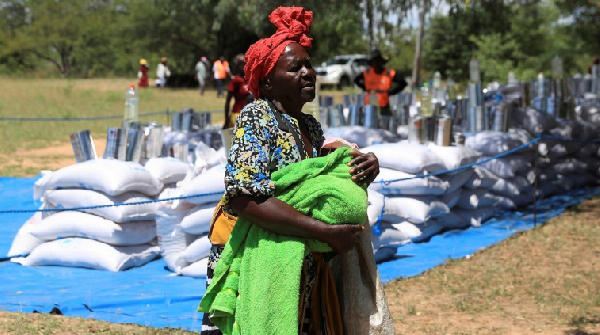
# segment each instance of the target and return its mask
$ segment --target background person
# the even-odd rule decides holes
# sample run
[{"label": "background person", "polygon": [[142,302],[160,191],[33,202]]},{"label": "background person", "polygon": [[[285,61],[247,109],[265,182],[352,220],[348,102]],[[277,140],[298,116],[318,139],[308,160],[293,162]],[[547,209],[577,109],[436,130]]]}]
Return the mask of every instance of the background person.
[{"label": "background person", "polygon": [[[371,53],[369,60],[370,68],[364,71],[355,78],[355,84],[366,92],[365,101],[365,105],[370,104],[370,93],[376,93],[378,100],[378,104],[381,115],[392,115],[389,103],[389,96],[394,95],[400,92],[407,86],[407,82],[401,77],[396,75],[396,71],[385,67],[389,59],[383,57],[380,50],[374,49]],[[394,83],[396,87],[392,87]]]},{"label": "background person", "polygon": [[[244,78],[244,67],[245,63],[243,54],[238,54],[234,60],[232,66],[232,76],[228,87],[228,91],[225,104],[225,119],[224,128],[231,128],[235,124],[235,120],[245,105],[255,100],[254,97],[249,90]],[[230,115],[230,104],[232,97],[234,100],[233,108]]]},{"label": "background person", "polygon": [[196,64],[195,68],[196,74],[196,78],[198,82],[199,91],[200,95],[203,95],[205,89],[207,76],[208,72],[207,58],[206,57],[202,57],[200,61]]},{"label": "background person", "polygon": [[[245,56],[246,64],[244,70],[249,89],[257,99],[243,108],[235,123],[234,137],[229,154],[225,177],[226,193],[222,201],[224,212],[243,218],[260,227],[280,235],[314,239],[328,244],[334,252],[340,254],[352,249],[358,239],[357,234],[364,228],[354,225],[330,225],[300,213],[295,208],[274,197],[274,186],[270,179],[272,173],[304,158],[318,157],[324,140],[323,130],[317,120],[310,115],[302,113],[303,105],[315,99],[316,74],[305,49],[311,47],[312,39],[306,36],[312,23],[312,12],[305,12],[303,8],[293,7],[287,8],[279,7],[268,18],[279,28],[273,36],[260,40],[249,48]],[[304,260],[299,290],[306,293],[300,301],[299,312],[307,317],[298,320],[299,333],[304,335],[311,326],[310,293],[315,288],[316,270],[316,256],[311,253]],[[373,181],[379,173],[378,159],[372,154],[363,154],[353,151],[354,158],[349,164],[355,166],[350,171],[353,180],[359,184],[367,184]],[[211,237],[212,247],[209,259],[207,273],[207,284],[211,283],[219,260],[224,249]],[[210,322],[209,313],[204,313],[202,335],[215,335],[221,332]],[[212,226],[211,235],[215,233],[217,226]],[[320,309],[311,312],[322,313]],[[312,324],[319,329],[321,325]]]},{"label": "background person", "polygon": [[139,78],[138,87],[140,88],[145,87],[149,87],[149,78],[148,76],[149,66],[146,60],[141,58],[140,63],[140,68],[138,74],[138,80]]},{"label": "background person", "polygon": [[160,88],[165,87],[167,79],[171,74],[168,68],[168,60],[166,57],[162,57],[159,64],[157,65],[156,76],[156,86]]},{"label": "background person", "polygon": [[217,97],[224,97],[223,91],[225,83],[226,78],[231,75],[231,70],[230,72],[229,64],[222,55],[220,59],[214,62],[213,67],[214,78],[216,82],[217,90]]}]

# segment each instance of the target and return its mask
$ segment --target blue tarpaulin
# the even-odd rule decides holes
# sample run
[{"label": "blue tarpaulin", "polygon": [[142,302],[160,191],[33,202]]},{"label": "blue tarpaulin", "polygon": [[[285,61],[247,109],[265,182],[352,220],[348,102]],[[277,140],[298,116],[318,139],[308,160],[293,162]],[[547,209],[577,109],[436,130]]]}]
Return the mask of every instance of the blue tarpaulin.
[{"label": "blue tarpaulin", "polygon": [[[165,267],[163,260],[159,259],[142,267],[120,272],[113,272],[61,267],[24,267],[6,260],[0,263],[0,309],[21,312],[49,312],[55,306],[65,315],[96,319],[119,323],[133,323],[154,327],[174,327],[200,331],[202,314],[195,312],[198,303],[205,290],[205,280],[173,276]],[[379,269],[383,280],[388,281],[401,277],[412,277],[443,263],[449,258],[461,258],[505,239],[519,232],[533,227],[533,217],[531,208],[525,211],[505,213],[486,222],[482,227],[450,232],[435,236],[425,243],[409,244],[399,248],[396,258],[379,264]],[[33,184],[36,178],[0,178],[0,210],[36,208],[37,204],[33,200]],[[600,193],[598,187],[572,191],[566,194],[542,200],[538,205],[538,224],[562,213],[568,207]],[[5,214],[0,217],[0,257],[6,255],[13,239],[21,225],[29,218],[31,214]]]}]

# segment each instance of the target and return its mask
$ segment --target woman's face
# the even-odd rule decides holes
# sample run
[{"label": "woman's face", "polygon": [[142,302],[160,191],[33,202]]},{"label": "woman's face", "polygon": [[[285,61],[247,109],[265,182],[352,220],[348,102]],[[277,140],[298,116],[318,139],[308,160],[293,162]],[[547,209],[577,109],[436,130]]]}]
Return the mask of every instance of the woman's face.
[{"label": "woman's face", "polygon": [[272,71],[267,76],[271,83],[270,96],[275,99],[280,101],[283,105],[292,104],[302,105],[315,99],[315,91],[316,73],[311,63],[309,55],[303,47],[296,43],[291,43],[286,48],[283,54],[281,55]]}]

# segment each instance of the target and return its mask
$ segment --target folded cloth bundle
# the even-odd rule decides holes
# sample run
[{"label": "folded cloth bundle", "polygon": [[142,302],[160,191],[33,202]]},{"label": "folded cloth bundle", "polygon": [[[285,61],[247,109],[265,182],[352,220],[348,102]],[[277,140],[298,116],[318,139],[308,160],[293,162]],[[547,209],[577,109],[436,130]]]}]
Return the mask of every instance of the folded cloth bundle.
[{"label": "folded cloth bundle", "polygon": [[[246,220],[239,218],[232,232],[215,270],[213,280],[201,302],[198,311],[210,313],[212,322],[225,334],[294,334],[298,332],[298,318],[299,292],[302,264],[305,257],[310,251],[326,252],[331,250],[327,245],[318,241],[279,235],[252,224]],[[348,163],[351,159],[348,148],[339,148],[328,156],[304,160],[286,167],[272,174],[271,178],[275,186],[275,196],[304,214],[329,224],[362,224],[366,223],[367,195],[365,188],[357,186],[350,178]]]}]

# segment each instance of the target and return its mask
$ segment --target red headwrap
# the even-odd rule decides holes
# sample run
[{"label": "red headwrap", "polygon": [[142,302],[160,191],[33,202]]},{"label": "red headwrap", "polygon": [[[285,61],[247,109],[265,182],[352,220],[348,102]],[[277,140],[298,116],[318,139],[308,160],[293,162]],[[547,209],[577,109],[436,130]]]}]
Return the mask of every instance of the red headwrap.
[{"label": "red headwrap", "polygon": [[251,45],[245,55],[246,64],[244,68],[246,81],[250,90],[255,97],[260,98],[259,82],[272,70],[279,58],[289,44],[295,42],[299,44],[306,49],[311,47],[312,39],[307,36],[312,25],[313,13],[301,7],[279,7],[272,12],[269,16],[270,21],[278,28],[277,32],[270,37],[261,39],[253,45]]}]

